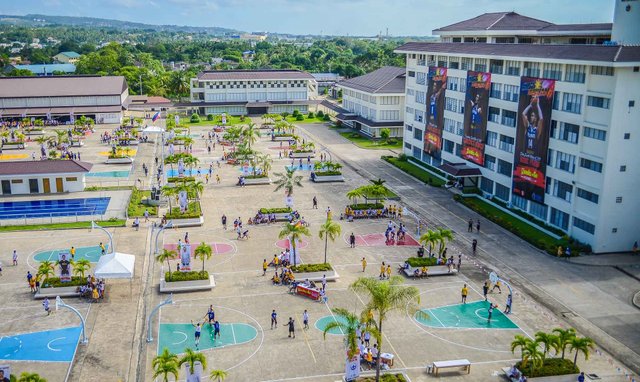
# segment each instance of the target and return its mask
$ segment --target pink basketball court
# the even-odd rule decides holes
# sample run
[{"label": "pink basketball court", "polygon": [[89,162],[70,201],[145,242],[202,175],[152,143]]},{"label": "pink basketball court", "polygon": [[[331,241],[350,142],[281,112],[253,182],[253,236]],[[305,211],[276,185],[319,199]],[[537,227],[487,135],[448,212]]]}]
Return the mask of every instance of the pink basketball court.
[{"label": "pink basketball court", "polygon": [[[367,246],[371,247],[384,246],[420,246],[419,242],[414,239],[411,235],[407,234],[406,235],[404,240],[391,240],[387,241],[383,233],[375,233],[373,234],[359,235],[355,235],[356,239],[356,246]],[[347,243],[348,241],[348,236],[345,236]]]},{"label": "pink basketball court", "polygon": [[[288,238],[286,239],[278,240],[275,244],[278,248],[285,249],[289,248],[289,240]],[[302,240],[297,243],[296,249],[302,249],[306,248],[309,244],[309,242],[305,240]]]},{"label": "pink basketball court", "polygon": [[[228,254],[234,252],[234,248],[232,245],[225,243],[216,242],[208,244],[211,245],[213,254]],[[164,248],[168,250],[172,250],[177,252],[178,248],[177,247],[177,243],[171,243],[166,245],[165,243]],[[191,255],[193,256],[195,249],[200,243],[192,243],[191,246]]]}]

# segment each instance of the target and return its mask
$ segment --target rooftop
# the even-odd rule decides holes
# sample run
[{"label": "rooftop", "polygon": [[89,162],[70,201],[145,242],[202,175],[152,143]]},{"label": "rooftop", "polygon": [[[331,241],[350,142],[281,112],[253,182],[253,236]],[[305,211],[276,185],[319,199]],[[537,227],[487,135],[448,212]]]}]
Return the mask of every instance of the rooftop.
[{"label": "rooftop", "polygon": [[337,85],[341,87],[349,88],[370,93],[404,93],[405,89],[405,68],[398,67],[386,66],[364,75],[339,82]]},{"label": "rooftop", "polygon": [[395,49],[395,53],[411,53],[415,52],[446,53],[465,55],[525,58],[552,59],[558,59],[576,61],[590,61],[614,63],[633,63],[640,62],[640,46],[617,46],[595,45],[528,44],[489,44],[410,42]]},{"label": "rooftop", "polygon": [[61,52],[57,54],[62,55],[63,55],[69,58],[79,58],[80,56],[80,54],[76,52],[71,51],[67,51],[65,52]]},{"label": "rooftop", "polygon": [[301,79],[305,80],[314,79],[309,73],[297,70],[289,70],[284,69],[280,70],[232,70],[210,71],[204,71],[198,74],[197,78],[200,80],[224,80],[228,81],[239,80],[278,80],[289,79],[293,80],[297,79]]},{"label": "rooftop", "polygon": [[21,175],[43,174],[62,173],[82,173],[89,172],[93,166],[91,163],[83,162],[75,160],[44,160],[42,161],[12,161],[0,162],[0,176]]},{"label": "rooftop", "polygon": [[49,76],[47,77],[0,77],[0,98],[43,97],[82,96],[111,95],[121,95],[127,88],[126,79],[122,76]]},{"label": "rooftop", "polygon": [[35,74],[50,74],[57,71],[67,73],[74,73],[76,70],[76,66],[72,64],[32,64],[30,65],[14,65],[14,69],[19,69],[28,70]]}]

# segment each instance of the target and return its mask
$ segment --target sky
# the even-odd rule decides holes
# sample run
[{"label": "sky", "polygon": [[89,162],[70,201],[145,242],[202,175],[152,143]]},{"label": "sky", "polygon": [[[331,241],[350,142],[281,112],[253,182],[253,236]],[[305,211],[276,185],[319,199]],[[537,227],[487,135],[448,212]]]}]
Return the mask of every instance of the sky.
[{"label": "sky", "polygon": [[577,23],[612,22],[614,0],[438,0],[205,0],[6,0],[0,0],[0,14],[21,15],[32,13],[49,15],[84,16],[157,24],[204,26],[216,26],[252,32],[260,32],[326,35],[375,35],[381,32],[396,36],[430,36],[432,30],[488,12],[513,11],[528,16],[555,23]]}]

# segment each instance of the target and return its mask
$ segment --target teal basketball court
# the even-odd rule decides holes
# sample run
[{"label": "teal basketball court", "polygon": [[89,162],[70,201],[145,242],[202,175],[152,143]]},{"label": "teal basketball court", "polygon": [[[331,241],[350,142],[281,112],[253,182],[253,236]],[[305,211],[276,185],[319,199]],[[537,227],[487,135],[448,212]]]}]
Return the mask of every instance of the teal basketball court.
[{"label": "teal basketball court", "polygon": [[[207,323],[202,326],[201,336],[198,350],[204,350],[236,345],[249,342],[256,338],[258,333],[255,327],[249,324],[239,323],[220,324],[220,337],[215,339],[213,338],[214,331],[212,326]],[[158,355],[162,352],[164,348],[168,348],[171,353],[178,354],[184,353],[187,348],[196,350],[194,335],[196,329],[189,323],[180,323],[178,324],[161,324],[159,330]]]},{"label": "teal basketball court", "polygon": [[417,313],[414,317],[417,322],[425,326],[435,328],[453,328],[476,329],[519,329],[519,327],[506,315],[498,308],[494,308],[491,321],[488,320],[488,313],[489,301],[477,301],[465,304],[458,304],[427,309]]},{"label": "teal basketball court", "polygon": [[[74,259],[76,261],[84,258],[94,263],[98,262],[101,255],[101,250],[99,244],[94,246],[80,247],[76,247],[76,253]],[[40,252],[34,255],[34,259],[39,262],[46,261],[50,261],[54,262],[58,260],[59,253],[69,253],[70,247],[63,249],[57,249],[45,251]],[[109,253],[109,245],[105,243],[106,253]]]}]

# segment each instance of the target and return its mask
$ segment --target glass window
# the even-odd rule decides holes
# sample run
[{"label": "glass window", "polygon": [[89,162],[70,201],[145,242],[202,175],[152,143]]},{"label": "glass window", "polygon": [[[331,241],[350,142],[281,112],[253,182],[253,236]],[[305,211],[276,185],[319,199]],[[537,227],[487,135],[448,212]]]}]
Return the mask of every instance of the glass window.
[{"label": "glass window", "polygon": [[458,89],[459,78],[455,77],[448,77],[447,80],[447,88],[448,90],[457,91]]},{"label": "glass window", "polygon": [[601,163],[591,160],[585,158],[581,158],[580,161],[580,166],[584,168],[588,169],[592,171],[599,172],[600,172],[601,174],[603,165]]},{"label": "glass window", "polygon": [[494,59],[490,60],[490,72],[496,74],[501,74],[503,73],[504,65],[504,61],[502,60],[492,60]]},{"label": "glass window", "polygon": [[487,70],[487,59],[477,58],[476,57],[475,62],[474,70],[480,72],[486,72]]},{"label": "glass window", "polygon": [[467,58],[463,57],[461,60],[461,70],[471,70],[472,68],[472,58]]},{"label": "glass window", "polygon": [[494,182],[488,178],[482,177],[481,180],[480,185],[480,189],[485,192],[489,194],[493,194],[493,192]]},{"label": "glass window", "polygon": [[552,207],[551,210],[550,219],[550,223],[564,230],[568,230],[569,215],[566,213],[556,209]]},{"label": "glass window", "polygon": [[455,146],[455,142],[444,139],[443,147],[444,151],[448,152],[453,154]]},{"label": "glass window", "polygon": [[406,142],[405,141],[404,146],[405,148],[409,150],[411,150],[412,146],[410,143]]},{"label": "glass window", "polygon": [[450,57],[449,60],[449,68],[454,69],[459,69],[459,58],[457,57]]},{"label": "glass window", "polygon": [[512,205],[517,208],[524,211],[527,211],[527,199],[524,198],[518,195],[514,194],[512,197]]},{"label": "glass window", "polygon": [[546,221],[548,208],[546,205],[537,203],[533,201],[530,201],[529,206],[529,213],[534,216],[542,220]]},{"label": "glass window", "polygon": [[447,67],[447,61],[448,57],[446,56],[438,56],[438,67]]},{"label": "glass window", "polygon": [[581,109],[582,95],[578,94],[570,93],[563,93],[563,99],[562,110],[568,112],[577,114],[581,114]]},{"label": "glass window", "polygon": [[519,90],[519,86],[513,85],[508,85],[504,84],[504,90],[502,99],[505,100],[513,102],[518,102],[519,94],[518,95]]},{"label": "glass window", "polygon": [[497,145],[498,134],[495,132],[491,131],[487,131],[487,142],[486,144],[493,147],[496,147]]},{"label": "glass window", "polygon": [[419,104],[426,104],[426,93],[422,91],[417,91],[416,89],[415,94],[415,102]]},{"label": "glass window", "polygon": [[614,74],[614,69],[613,67],[595,66],[591,66],[591,74],[594,75],[609,76],[613,76]]},{"label": "glass window", "polygon": [[503,185],[499,183],[495,183],[495,196],[500,199],[506,202],[508,202],[509,201],[510,191],[509,187]]},{"label": "glass window", "polygon": [[497,172],[501,174],[506,176],[511,177],[512,173],[512,167],[511,163],[508,162],[500,159],[498,159],[498,163]]},{"label": "glass window", "polygon": [[421,159],[421,155],[422,151],[419,147],[415,146],[414,145],[412,152],[412,156],[418,159],[419,160]]},{"label": "glass window", "polygon": [[413,129],[412,125],[406,124],[405,123],[405,127],[407,131],[412,131]]},{"label": "glass window", "polygon": [[504,135],[500,135],[499,149],[506,151],[510,153],[513,153],[514,149],[514,138],[509,136]]},{"label": "glass window", "polygon": [[599,195],[583,189],[579,188],[577,188],[577,196],[581,198],[589,201],[593,203],[598,204],[599,199]]},{"label": "glass window", "polygon": [[564,122],[560,122],[560,128],[558,136],[558,139],[566,141],[572,143],[578,143],[579,131],[580,126]]},{"label": "glass window", "polygon": [[587,99],[587,105],[589,106],[606,109],[609,109],[610,99],[608,98],[598,97],[592,96],[588,96]]},{"label": "glass window", "polygon": [[502,115],[501,124],[507,126],[512,127],[516,127],[516,119],[517,113],[514,111],[507,110],[503,109],[502,111]]},{"label": "glass window", "polygon": [[560,98],[560,92],[558,91],[554,91],[554,94],[552,108],[554,110],[559,110]]},{"label": "glass window", "polygon": [[568,202],[571,202],[571,199],[573,190],[573,186],[569,184],[563,182],[556,179],[554,183],[553,188],[552,194],[555,196]]},{"label": "glass window", "polygon": [[554,63],[545,63],[543,67],[543,78],[553,79],[557,80],[561,80],[562,78],[562,64]]},{"label": "glass window", "polygon": [[491,83],[490,93],[490,97],[499,99],[501,98],[501,94],[502,84],[498,83]]},{"label": "glass window", "polygon": [[414,139],[421,141],[423,140],[423,131],[419,129],[415,128],[413,132],[413,135]]},{"label": "glass window", "polygon": [[416,76],[416,72],[414,71],[408,71],[408,77],[414,77]]},{"label": "glass window", "polygon": [[590,138],[599,140],[604,141],[606,140],[606,131],[598,129],[588,127],[584,127],[583,130],[583,136]]},{"label": "glass window", "polygon": [[524,62],[524,65],[523,76],[534,77],[539,77],[540,71],[540,65],[539,63],[529,62]]},{"label": "glass window", "polygon": [[516,76],[520,76],[520,62],[518,61],[508,61],[510,60],[506,61],[506,69],[505,74],[507,75]]},{"label": "glass window", "polygon": [[495,171],[495,168],[496,158],[490,155],[486,154],[485,155],[485,167],[493,171]]},{"label": "glass window", "polygon": [[416,77],[416,83],[422,85],[426,84],[426,77],[427,77],[425,72],[417,72]]},{"label": "glass window", "polygon": [[500,109],[498,108],[493,107],[489,107],[488,120],[495,123],[500,123]]},{"label": "glass window", "polygon": [[415,90],[410,88],[407,88],[406,91],[407,96],[413,96],[415,94]]},{"label": "glass window", "polygon": [[414,119],[414,121],[419,122],[423,122],[424,120],[424,112],[419,110],[415,110]]},{"label": "glass window", "polygon": [[576,157],[573,155],[565,153],[560,151],[555,151],[555,168],[572,173],[576,172],[575,171],[575,161]]},{"label": "glass window", "polygon": [[573,226],[591,234],[594,234],[595,230],[595,225],[594,225],[576,217],[573,217]]},{"label": "glass window", "polygon": [[565,80],[566,82],[583,83],[585,82],[586,72],[586,67],[583,65],[574,65],[568,64],[566,65]]}]

